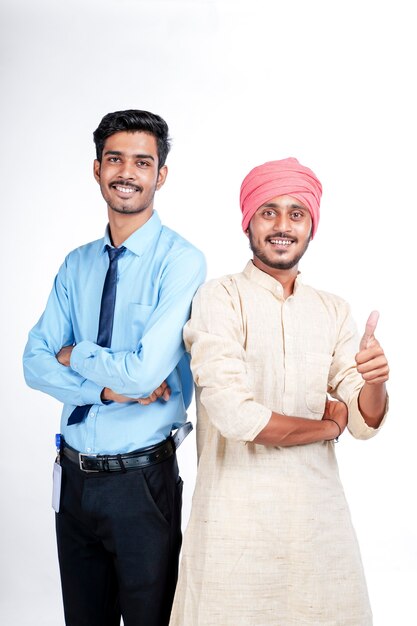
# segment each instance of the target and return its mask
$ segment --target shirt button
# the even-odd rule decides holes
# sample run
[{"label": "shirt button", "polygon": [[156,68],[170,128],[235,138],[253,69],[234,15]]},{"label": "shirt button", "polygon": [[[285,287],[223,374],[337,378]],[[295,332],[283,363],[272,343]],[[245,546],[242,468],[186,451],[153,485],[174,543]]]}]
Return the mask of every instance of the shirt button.
[{"label": "shirt button", "polygon": [[91,448],[89,446],[86,450],[87,452],[91,452]]},{"label": "shirt button", "polygon": [[93,417],[95,416],[95,413],[94,412],[90,412],[90,416]]}]

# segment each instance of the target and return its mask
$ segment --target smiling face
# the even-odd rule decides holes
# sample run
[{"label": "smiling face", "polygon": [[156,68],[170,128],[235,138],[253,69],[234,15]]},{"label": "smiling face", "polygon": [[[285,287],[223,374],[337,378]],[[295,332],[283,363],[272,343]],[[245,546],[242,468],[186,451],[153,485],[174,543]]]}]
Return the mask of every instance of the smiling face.
[{"label": "smiling face", "polygon": [[152,214],[155,191],[164,184],[167,173],[166,165],[158,170],[158,156],[156,139],[153,135],[143,132],[132,132],[122,131],[113,134],[106,139],[103,150],[101,162],[94,160],[94,175],[100,186],[101,192],[110,212],[127,215],[135,215],[142,213],[144,217],[148,217]]},{"label": "smiling face", "polygon": [[309,211],[303,204],[293,197],[288,195],[282,195],[274,198],[261,206],[255,213],[251,219],[247,233],[254,256],[254,264],[264,272],[275,275],[276,271],[297,269],[298,263],[308,247],[311,237],[312,220]]}]

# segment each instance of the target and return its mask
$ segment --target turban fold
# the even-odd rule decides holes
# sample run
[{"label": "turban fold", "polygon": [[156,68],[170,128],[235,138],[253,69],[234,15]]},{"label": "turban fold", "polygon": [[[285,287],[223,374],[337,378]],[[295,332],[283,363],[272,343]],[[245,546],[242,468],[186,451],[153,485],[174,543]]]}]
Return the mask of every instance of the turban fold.
[{"label": "turban fold", "polygon": [[243,216],[242,227],[245,232],[251,219],[258,208],[275,197],[283,195],[293,196],[309,210],[312,220],[312,238],[316,232],[319,220],[320,202],[322,191],[321,183],[310,169],[302,165],[294,157],[280,160],[267,162],[251,170],[242,183],[240,193],[240,204]]}]

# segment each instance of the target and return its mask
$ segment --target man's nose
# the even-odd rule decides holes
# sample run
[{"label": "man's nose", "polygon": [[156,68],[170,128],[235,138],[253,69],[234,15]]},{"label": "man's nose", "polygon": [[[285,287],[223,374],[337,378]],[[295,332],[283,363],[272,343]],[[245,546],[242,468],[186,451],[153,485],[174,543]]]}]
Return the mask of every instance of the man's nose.
[{"label": "man's nose", "polygon": [[135,173],[136,169],[134,163],[127,160],[124,160],[120,165],[118,172],[119,176],[125,179],[132,179],[135,177]]},{"label": "man's nose", "polygon": [[280,214],[281,215],[276,215],[274,222],[274,229],[281,232],[288,232],[290,231],[292,226],[290,218],[286,215]]}]

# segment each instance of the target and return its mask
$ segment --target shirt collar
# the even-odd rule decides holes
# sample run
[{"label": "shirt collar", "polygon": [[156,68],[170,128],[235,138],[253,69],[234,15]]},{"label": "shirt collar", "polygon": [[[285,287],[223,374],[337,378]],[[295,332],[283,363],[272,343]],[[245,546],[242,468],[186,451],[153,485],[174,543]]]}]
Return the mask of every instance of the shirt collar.
[{"label": "shirt collar", "polygon": [[[123,242],[123,246],[139,257],[143,255],[151,244],[156,240],[160,233],[162,226],[159,216],[155,210],[148,221],[135,231]],[[106,225],[102,251],[104,253],[106,249],[106,245],[112,246],[109,231],[109,225]]]},{"label": "shirt collar", "polygon": [[[272,293],[276,297],[283,299],[284,293],[281,283],[274,278],[272,276],[261,270],[253,264],[252,260],[250,260],[243,271],[243,273],[248,279],[253,281],[260,285]],[[293,295],[295,295],[302,282],[299,272],[295,281]]]}]

